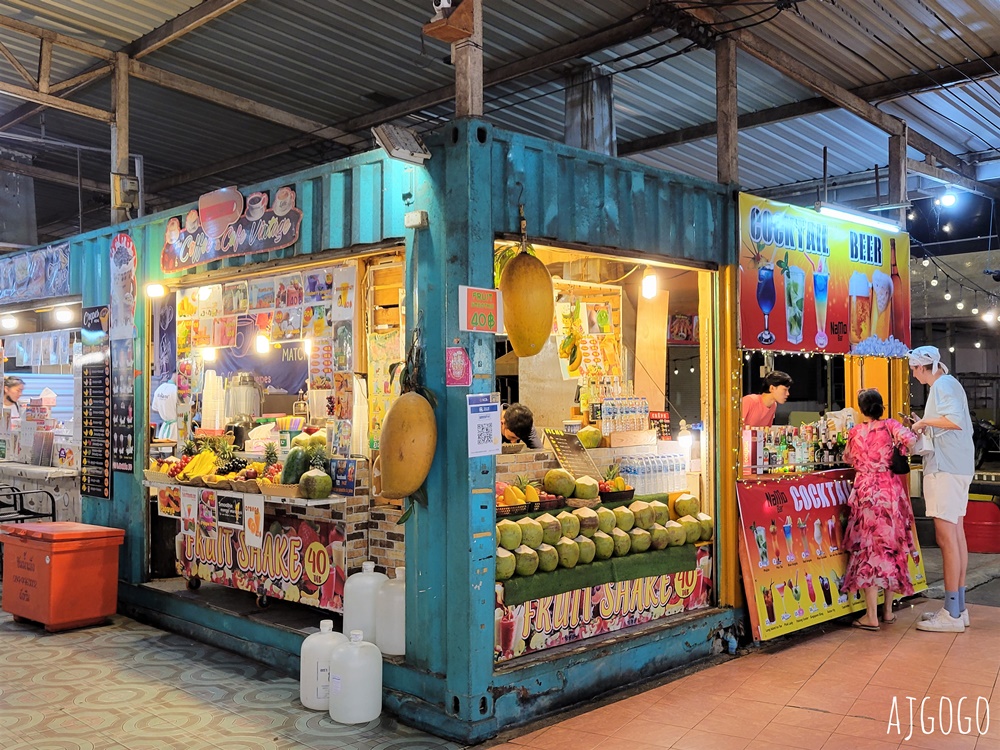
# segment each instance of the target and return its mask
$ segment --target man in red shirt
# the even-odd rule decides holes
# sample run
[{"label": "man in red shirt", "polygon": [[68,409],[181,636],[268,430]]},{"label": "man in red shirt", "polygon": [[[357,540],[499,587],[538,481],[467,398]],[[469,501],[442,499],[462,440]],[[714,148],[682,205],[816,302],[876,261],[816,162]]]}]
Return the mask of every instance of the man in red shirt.
[{"label": "man in red shirt", "polygon": [[773,371],[766,376],[764,380],[762,393],[744,396],[741,405],[741,416],[743,427],[768,427],[772,426],[778,404],[783,404],[788,400],[793,380],[788,374],[781,371]]}]

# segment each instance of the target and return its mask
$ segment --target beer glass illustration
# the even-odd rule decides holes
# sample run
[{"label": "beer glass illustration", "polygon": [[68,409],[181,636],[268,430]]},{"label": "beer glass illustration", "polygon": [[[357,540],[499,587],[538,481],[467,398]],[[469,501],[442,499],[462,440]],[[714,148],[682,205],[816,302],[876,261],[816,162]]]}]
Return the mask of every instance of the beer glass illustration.
[{"label": "beer glass illustration", "polygon": [[805,295],[805,270],[797,266],[787,266],[784,281],[784,290],[787,340],[791,344],[798,344],[802,342],[803,334],[804,301]]},{"label": "beer glass illustration", "polygon": [[765,534],[766,528],[752,523],[751,528],[754,534],[755,541],[757,545],[759,557],[759,567],[764,568],[768,568],[770,563],[768,556],[767,543]]},{"label": "beer glass illustration", "polygon": [[891,332],[892,304],[893,288],[891,277],[880,270],[875,270],[872,275],[871,328],[871,333],[881,340],[887,340]]},{"label": "beer glass illustration", "polygon": [[817,332],[815,338],[815,345],[824,349],[828,344],[828,337],[826,333],[829,279],[829,271],[825,270],[821,259],[819,265],[813,273],[813,284],[816,322]]},{"label": "beer glass illustration", "polygon": [[764,624],[773,624],[776,622],[773,599],[773,595],[771,589],[768,587],[762,587],[762,592],[767,613],[767,618]]},{"label": "beer glass illustration", "polygon": [[786,562],[795,562],[795,557],[792,534],[792,524],[790,516],[787,516],[783,529],[785,541],[786,553]]},{"label": "beer glass illustration", "polygon": [[774,278],[774,264],[768,263],[758,269],[758,275],[756,296],[758,304],[764,316],[764,330],[758,334],[758,340],[761,344],[768,345],[775,343],[775,336],[769,329],[769,316],[775,306],[776,296]]},{"label": "beer glass illustration", "polygon": [[828,608],[832,606],[832,596],[829,577],[819,576],[820,585],[824,600],[824,608]]},{"label": "beer glass illustration", "polygon": [[871,333],[871,285],[867,276],[863,273],[856,271],[851,275],[849,282],[849,339],[851,344],[857,344],[869,337]]},{"label": "beer glass illustration", "polygon": [[809,559],[810,557],[808,527],[806,520],[800,518],[797,522],[797,526],[799,530],[801,538],[802,550],[801,556],[803,560]]}]

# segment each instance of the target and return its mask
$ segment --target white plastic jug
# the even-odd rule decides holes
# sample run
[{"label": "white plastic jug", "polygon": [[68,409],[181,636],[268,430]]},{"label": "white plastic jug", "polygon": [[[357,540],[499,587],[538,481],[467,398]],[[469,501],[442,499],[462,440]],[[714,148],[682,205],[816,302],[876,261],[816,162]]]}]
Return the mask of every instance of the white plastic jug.
[{"label": "white plastic jug", "polygon": [[333,630],[333,621],[329,619],[320,621],[320,631],[310,635],[303,641],[300,653],[300,701],[306,708],[314,710],[329,710],[329,671],[330,657],[335,647],[347,642],[347,636]]},{"label": "white plastic jug", "polygon": [[329,714],[332,720],[344,724],[366,723],[379,717],[382,704],[382,654],[376,646],[363,640],[362,631],[354,630],[350,632],[350,641],[336,647],[330,656],[330,685]]},{"label": "white plastic jug", "polygon": [[378,590],[388,578],[385,574],[374,572],[374,562],[366,561],[362,563],[362,572],[350,575],[346,581],[344,591],[343,633],[349,633],[354,630],[361,630],[365,641],[375,644],[376,638],[375,597]]},{"label": "white plastic jug", "polygon": [[375,644],[384,655],[401,656],[405,654],[405,568],[401,566],[395,569],[395,578],[384,582],[378,590],[376,595],[375,618],[377,623]]}]

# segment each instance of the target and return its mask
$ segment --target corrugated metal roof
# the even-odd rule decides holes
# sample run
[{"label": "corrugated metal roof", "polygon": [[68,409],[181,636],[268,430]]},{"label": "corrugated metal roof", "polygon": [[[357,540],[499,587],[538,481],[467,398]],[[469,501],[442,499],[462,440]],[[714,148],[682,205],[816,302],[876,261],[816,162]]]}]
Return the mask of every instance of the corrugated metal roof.
[{"label": "corrugated metal roof", "polygon": [[[429,38],[421,45],[420,29],[432,13],[428,0],[324,0],[250,0],[144,58],[144,62],[332,126],[454,82],[448,46]],[[844,86],[853,88],[995,55],[1000,47],[1000,0],[809,0],[768,20],[772,12],[759,4],[736,4],[723,10],[731,20],[754,13],[752,32]],[[600,64],[615,72],[617,134],[621,143],[709,123],[715,119],[715,55],[666,28],[591,55],[578,63]],[[133,79],[131,86],[131,150],[143,154],[149,182],[285,142],[298,132]],[[739,139],[741,180],[753,190],[822,176],[822,147],[830,146],[830,175],[862,172],[887,161],[885,133],[842,111],[833,110],[741,131]],[[484,5],[484,67],[489,70],[613,26],[647,10],[648,0],[488,0]],[[1000,74],[985,80],[895,99],[879,107],[908,121],[913,129],[953,152],[1000,156]],[[197,4],[194,0],[32,0],[0,0],[0,12],[115,50]],[[487,89],[485,119],[515,131],[561,140],[563,136],[565,76],[574,66],[566,63]],[[182,202],[218,185],[260,180],[343,154],[336,146],[319,142],[263,158],[162,191],[167,201]],[[757,112],[813,98],[817,95],[742,50],[739,55],[739,113]],[[715,139],[705,138],[634,156],[641,162],[710,179],[715,177]],[[44,121],[48,135],[103,148],[109,143],[107,126],[49,110]],[[444,102],[399,119],[427,133],[452,118],[453,104]],[[64,78],[88,68],[95,60],[71,51],[56,50],[53,78]],[[38,45],[22,35],[0,30],[0,39],[32,70]],[[77,156],[70,151],[39,152],[37,165],[75,173]],[[87,153],[83,160],[85,177],[107,182],[107,158]],[[72,98],[96,106],[108,107],[109,88],[107,80]],[[76,212],[75,195],[63,188],[38,191],[44,200],[65,201],[68,213]],[[0,58],[0,81],[22,84],[15,71]],[[15,132],[38,133],[37,118]],[[0,115],[19,103],[3,96]]]}]

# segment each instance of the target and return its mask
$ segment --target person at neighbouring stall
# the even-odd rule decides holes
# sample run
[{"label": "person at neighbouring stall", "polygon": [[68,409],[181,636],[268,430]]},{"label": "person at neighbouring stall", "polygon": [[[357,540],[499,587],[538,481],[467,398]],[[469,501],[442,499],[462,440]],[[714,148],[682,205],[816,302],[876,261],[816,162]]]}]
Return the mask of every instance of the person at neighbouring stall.
[{"label": "person at neighbouring stall", "polygon": [[887,625],[896,621],[892,609],[893,594],[910,595],[914,593],[909,577],[908,556],[912,541],[913,514],[907,492],[897,476],[889,470],[894,445],[903,445],[910,449],[917,440],[917,435],[894,419],[881,419],[885,409],[881,394],[875,388],[859,391],[858,405],[863,421],[849,432],[844,459],[855,467],[856,473],[852,491],[848,501],[850,516],[845,535],[845,547],[851,554],[841,588],[849,592],[864,591],[867,613],[852,623],[854,627],[874,631],[880,630],[877,599],[880,587],[885,591],[882,621]]},{"label": "person at neighbouring stall", "polygon": [[19,411],[18,400],[21,396],[25,386],[24,382],[21,378],[14,376],[8,376],[4,378],[3,393],[3,408],[11,410],[11,427],[17,428],[19,421]]},{"label": "person at neighbouring stall", "polygon": [[501,430],[504,442],[513,443],[522,442],[530,449],[541,449],[543,444],[533,424],[533,414],[529,408],[516,402],[501,412]]},{"label": "person at neighbouring stall", "polygon": [[742,399],[741,408],[742,423],[744,427],[769,427],[773,425],[778,404],[783,404],[788,400],[793,380],[788,374],[780,371],[773,371],[765,377],[761,393],[747,395]]},{"label": "person at neighbouring stall", "polygon": [[934,519],[935,537],[941,551],[945,594],[945,606],[916,625],[918,630],[934,632],[963,632],[969,621],[965,603],[965,582],[968,563],[968,552],[964,528],[970,485],[975,472],[974,459],[973,429],[966,395],[959,381],[948,373],[948,368],[940,362],[940,352],[936,347],[924,346],[910,351],[908,357],[912,374],[917,381],[930,387],[923,417],[915,421],[912,427],[915,432],[929,438],[934,450],[924,451],[923,492],[928,516]]}]

